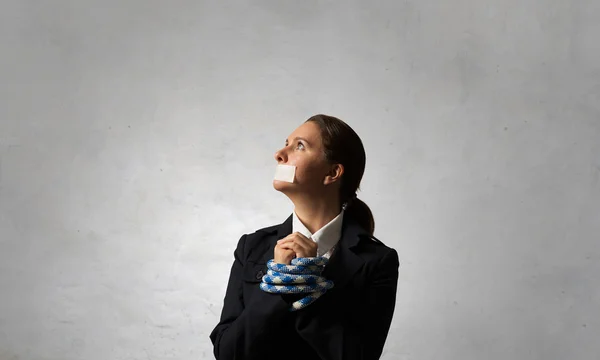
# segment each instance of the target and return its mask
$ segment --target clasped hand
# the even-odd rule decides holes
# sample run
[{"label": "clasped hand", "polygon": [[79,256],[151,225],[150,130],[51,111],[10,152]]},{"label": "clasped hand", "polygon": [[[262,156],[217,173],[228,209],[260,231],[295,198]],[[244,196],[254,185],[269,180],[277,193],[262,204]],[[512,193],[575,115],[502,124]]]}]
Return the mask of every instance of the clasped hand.
[{"label": "clasped hand", "polygon": [[279,239],[274,249],[274,262],[287,265],[291,264],[291,260],[294,258],[307,257],[316,257],[318,247],[317,243],[298,232],[294,232],[282,239]]}]

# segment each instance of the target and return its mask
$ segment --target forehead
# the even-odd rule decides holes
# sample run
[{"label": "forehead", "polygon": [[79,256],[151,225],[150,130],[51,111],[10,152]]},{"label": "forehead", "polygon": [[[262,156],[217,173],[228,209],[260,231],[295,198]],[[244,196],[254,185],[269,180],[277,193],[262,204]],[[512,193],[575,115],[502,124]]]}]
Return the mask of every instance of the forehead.
[{"label": "forehead", "polygon": [[318,125],[313,122],[305,122],[293,131],[288,138],[291,142],[295,137],[302,137],[309,141],[313,145],[320,145],[321,141],[320,129]]}]

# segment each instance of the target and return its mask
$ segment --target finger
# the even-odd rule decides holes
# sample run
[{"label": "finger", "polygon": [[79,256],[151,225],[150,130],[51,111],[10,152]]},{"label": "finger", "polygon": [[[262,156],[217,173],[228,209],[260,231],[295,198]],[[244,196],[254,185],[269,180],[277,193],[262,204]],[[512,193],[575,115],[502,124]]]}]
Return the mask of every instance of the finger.
[{"label": "finger", "polygon": [[292,242],[294,241],[294,238],[289,237],[291,238],[286,237],[286,238],[281,239],[277,241],[277,244],[282,244]]},{"label": "finger", "polygon": [[311,249],[310,244],[302,240],[297,240],[293,242],[295,250],[296,249],[300,249],[306,251],[304,252],[309,252]]},{"label": "finger", "polygon": [[295,241],[296,243],[300,244],[303,248],[308,250],[309,251],[316,250],[318,247],[318,245],[314,240],[310,239],[306,239],[296,238]]},{"label": "finger", "polygon": [[293,242],[289,242],[282,244],[278,244],[276,247],[279,249],[286,251],[291,251],[295,253],[300,252],[304,253],[307,250],[297,243]]},{"label": "finger", "polygon": [[298,243],[293,243],[296,245],[295,250],[297,254],[301,254],[298,256],[303,257],[313,257],[317,256],[317,248],[316,244],[310,246],[306,246],[302,244]]},{"label": "finger", "polygon": [[290,242],[286,243],[278,244],[277,247],[281,249],[293,250],[293,242]]},{"label": "finger", "polygon": [[295,256],[295,252],[292,250],[286,250],[288,249],[284,250],[280,252],[282,256],[286,256],[285,257],[293,255]]},{"label": "finger", "polygon": [[295,239],[293,238],[298,238],[309,239],[301,233],[299,232],[294,232],[292,233],[291,233],[285,237],[279,240],[280,241],[289,241]]},{"label": "finger", "polygon": [[304,257],[304,255],[306,252],[302,247],[295,243],[292,243],[289,245],[291,250],[294,252],[297,257]]},{"label": "finger", "polygon": [[[305,236],[298,232],[296,232],[291,234],[284,238],[277,241],[277,246],[288,249],[294,249],[294,251],[299,251],[308,254],[315,253],[318,246],[314,240]],[[295,242],[299,246],[292,246]]]},{"label": "finger", "polygon": [[306,236],[299,232],[296,232],[292,234],[296,236],[295,237],[308,241],[313,241],[311,240],[307,237]]},{"label": "finger", "polygon": [[289,238],[286,238],[283,240],[287,241],[291,241],[309,244],[313,242],[312,238],[309,238],[305,236],[298,232],[291,234]]},{"label": "finger", "polygon": [[309,244],[314,241],[305,237],[305,236],[297,232],[291,234],[284,238],[277,241],[277,244],[282,244],[289,243],[297,241],[303,243]]}]

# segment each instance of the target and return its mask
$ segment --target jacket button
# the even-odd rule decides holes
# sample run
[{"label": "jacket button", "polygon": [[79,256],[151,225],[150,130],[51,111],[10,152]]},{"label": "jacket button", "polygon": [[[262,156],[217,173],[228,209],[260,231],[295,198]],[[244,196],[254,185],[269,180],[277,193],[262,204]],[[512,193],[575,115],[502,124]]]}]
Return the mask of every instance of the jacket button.
[{"label": "jacket button", "polygon": [[257,272],[256,275],[256,279],[258,280],[263,279],[261,278],[265,275],[264,274],[263,270],[261,270]]}]

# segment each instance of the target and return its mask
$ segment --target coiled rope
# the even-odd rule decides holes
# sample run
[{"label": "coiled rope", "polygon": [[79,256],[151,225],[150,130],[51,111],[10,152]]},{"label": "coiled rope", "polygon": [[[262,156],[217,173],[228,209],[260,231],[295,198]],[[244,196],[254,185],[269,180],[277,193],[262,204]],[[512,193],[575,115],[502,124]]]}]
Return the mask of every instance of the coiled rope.
[{"label": "coiled rope", "polygon": [[268,269],[267,274],[262,277],[260,288],[264,291],[277,294],[288,294],[309,293],[306,297],[296,301],[291,306],[290,311],[297,311],[311,304],[324,294],[328,290],[334,286],[333,282],[321,276],[324,266],[328,263],[329,259],[323,255],[318,257],[293,258],[290,265],[275,263],[274,260],[268,260],[267,265]]}]

